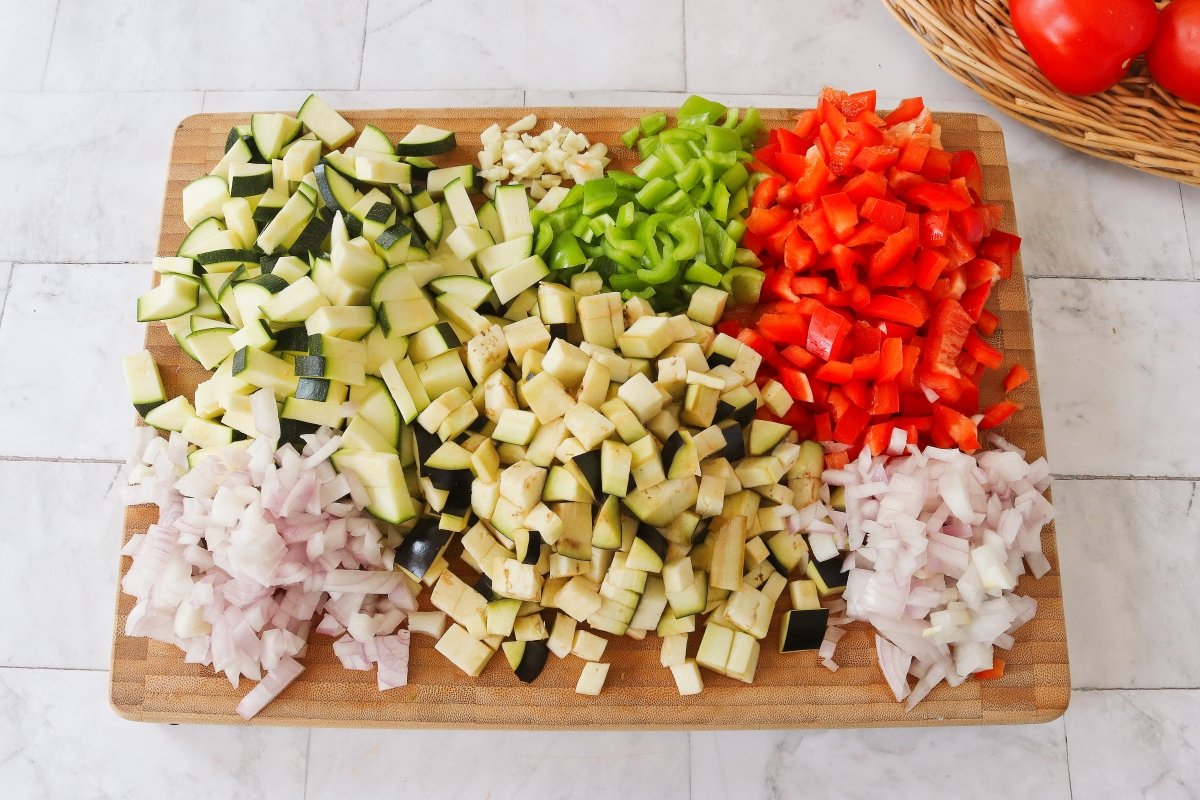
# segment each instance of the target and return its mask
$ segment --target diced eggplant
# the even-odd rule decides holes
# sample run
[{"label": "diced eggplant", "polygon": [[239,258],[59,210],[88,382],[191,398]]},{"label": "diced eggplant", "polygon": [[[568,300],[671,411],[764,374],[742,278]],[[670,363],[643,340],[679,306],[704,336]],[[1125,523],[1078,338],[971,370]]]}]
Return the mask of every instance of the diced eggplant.
[{"label": "diced eggplant", "polygon": [[821,647],[827,628],[829,610],[825,608],[803,610],[792,610],[785,613],[780,629],[779,651],[783,653],[807,650],[816,650]]},{"label": "diced eggplant", "polygon": [[596,498],[600,498],[603,494],[603,478],[601,466],[601,449],[587,451],[575,456],[572,460],[584,477]]},{"label": "diced eggplant", "polygon": [[451,536],[449,532],[439,530],[435,520],[423,517],[405,537],[396,551],[395,564],[405,570],[418,580],[421,580],[449,543]]}]

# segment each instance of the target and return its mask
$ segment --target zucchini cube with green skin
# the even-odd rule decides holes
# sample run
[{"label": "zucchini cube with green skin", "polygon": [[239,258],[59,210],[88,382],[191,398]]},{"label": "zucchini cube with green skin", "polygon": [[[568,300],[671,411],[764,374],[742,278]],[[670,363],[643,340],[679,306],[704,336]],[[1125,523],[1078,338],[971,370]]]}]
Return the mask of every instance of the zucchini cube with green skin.
[{"label": "zucchini cube with green skin", "polygon": [[303,323],[319,309],[331,305],[311,278],[306,275],[299,278],[284,289],[264,301],[260,307],[262,315],[272,323]]},{"label": "zucchini cube with green skin", "polygon": [[532,287],[549,274],[549,270],[540,256],[534,255],[502,270],[491,277],[491,281],[499,302],[508,303],[523,291]]},{"label": "zucchini cube with green skin", "polygon": [[297,114],[298,120],[331,150],[339,148],[354,137],[355,129],[341,115],[315,94],[310,94],[301,106]]},{"label": "zucchini cube with green skin", "polygon": [[400,300],[385,301],[378,306],[378,322],[386,335],[412,335],[425,328],[435,325],[440,321],[436,311],[428,299],[423,297]]},{"label": "zucchini cube with green skin", "polygon": [[478,412],[473,403],[468,400],[460,405],[445,418],[437,429],[437,435],[444,441],[452,439],[469,428],[478,417]]},{"label": "zucchini cube with green skin", "polygon": [[488,603],[486,611],[487,623],[487,634],[492,635],[507,636],[511,635],[521,606],[521,601],[517,599],[499,599]]},{"label": "zucchini cube with green skin", "polygon": [[333,306],[328,305],[317,308],[304,322],[309,335],[321,333],[356,341],[363,339],[376,324],[376,317],[373,308],[362,306]]},{"label": "zucchini cube with green skin", "polygon": [[185,421],[181,432],[184,440],[201,448],[218,448],[226,446],[232,443],[234,430],[225,425],[196,417],[191,417]]},{"label": "zucchini cube with green skin", "polygon": [[144,416],[152,409],[166,401],[166,395],[159,371],[150,352],[145,349],[123,359],[123,371],[130,398],[139,415]]},{"label": "zucchini cube with green skin", "polygon": [[455,388],[463,388],[469,393],[473,386],[458,352],[454,350],[442,354],[431,359],[415,363],[414,368],[426,392],[432,397],[437,397]]}]

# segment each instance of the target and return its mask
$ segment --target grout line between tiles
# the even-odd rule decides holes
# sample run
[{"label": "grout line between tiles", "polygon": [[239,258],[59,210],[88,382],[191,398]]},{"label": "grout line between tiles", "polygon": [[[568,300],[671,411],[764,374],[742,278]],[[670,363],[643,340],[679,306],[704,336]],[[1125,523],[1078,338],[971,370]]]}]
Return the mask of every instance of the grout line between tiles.
[{"label": "grout line between tiles", "polygon": [[1192,277],[1175,278],[1171,277],[1137,276],[1087,276],[1065,275],[1028,275],[1028,281],[1046,280],[1076,280],[1122,282],[1153,282],[1176,283],[1196,283],[1199,279]]},{"label": "grout line between tiles", "polygon": [[693,731],[687,732],[688,752],[688,795],[689,800],[693,797],[693,779],[692,775],[693,769]]},{"label": "grout line between tiles", "polygon": [[1194,476],[1168,476],[1146,475],[1080,475],[1051,473],[1052,478],[1057,481],[1163,481],[1186,482],[1200,482],[1200,477]]},{"label": "grout line between tiles", "polygon": [[0,454],[0,463],[8,462],[13,463],[54,463],[122,465],[126,463],[123,459],[78,458],[60,457],[32,457]]},{"label": "grout line between tiles", "polygon": [[62,0],[58,0],[55,5],[55,9],[52,21],[50,36],[47,43],[47,50],[42,72],[39,83],[39,93],[43,93],[45,89],[45,84],[47,76],[49,63],[52,51],[58,16]]},{"label": "grout line between tiles", "polygon": [[1170,687],[1076,687],[1072,688],[1071,692],[1084,692],[1088,693],[1097,692],[1193,692],[1200,691],[1200,686],[1174,686]]}]

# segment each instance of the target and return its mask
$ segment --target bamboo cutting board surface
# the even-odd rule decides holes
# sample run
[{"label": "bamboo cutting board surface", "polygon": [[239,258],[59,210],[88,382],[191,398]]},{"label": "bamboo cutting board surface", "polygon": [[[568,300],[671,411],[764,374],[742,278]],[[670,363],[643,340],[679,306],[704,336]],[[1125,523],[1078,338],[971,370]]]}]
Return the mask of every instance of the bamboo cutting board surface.
[{"label": "bamboo cutting board surface", "polygon": [[[121,716],[138,721],[312,726],[579,729],[814,728],[1045,722],[1059,717],[1067,706],[1070,689],[1062,597],[1053,525],[1043,531],[1043,548],[1054,569],[1040,580],[1022,577],[1019,591],[1038,599],[1037,617],[1018,631],[1002,680],[938,687],[911,713],[895,702],[875,662],[873,632],[856,623],[838,645],[836,674],[819,665],[816,652],[781,655],[776,650],[779,621],[787,602],[778,603],[775,620],[763,646],[755,682],[751,686],[705,671],[702,695],[679,697],[669,670],[659,666],[659,638],[611,637],[603,659],[612,663],[603,694],[593,699],[573,692],[583,661],[552,658],[534,685],[520,684],[499,652],[478,679],[469,678],[434,651],[432,638],[414,634],[408,687],[378,693],[375,672],[345,671],[334,656],[331,637],[313,634],[304,660],[306,671],[255,719],[245,723],[233,710],[250,685],[235,689],[208,667],[186,664],[175,647],[122,634],[133,598],[118,596],[110,690],[112,704]],[[372,122],[396,140],[419,121],[457,132],[458,150],[437,160],[444,163],[474,163],[481,131],[493,122],[506,125],[531,112],[543,123],[558,122],[609,145],[614,169],[630,169],[637,155],[620,144],[619,136],[652,108],[478,108],[445,110],[405,109],[345,113],[355,128]],[[1013,278],[999,285],[988,305],[1002,323],[992,343],[1005,353],[1006,363],[984,381],[983,404],[1000,399],[999,379],[1013,363],[1023,363],[1035,377],[1012,398],[1024,406],[1000,431],[1033,459],[1046,454],[1024,277],[1018,260]],[[176,131],[167,183],[158,253],[172,256],[186,232],[180,202],[182,186],[207,172],[219,160],[229,128],[249,120],[249,114],[201,114],[184,119]],[[1002,131],[984,115],[938,114],[946,149],[974,149],[983,165],[985,201],[1004,206],[1004,230],[1017,232]],[[189,395],[207,373],[184,355],[161,324],[149,325],[145,343],[159,364],[168,393]],[[139,506],[127,509],[124,536],[143,531],[157,518],[156,506]],[[796,111],[775,109],[762,111],[768,126],[789,125]],[[688,654],[694,654],[700,635],[693,633]],[[122,577],[131,560],[121,557]]]}]

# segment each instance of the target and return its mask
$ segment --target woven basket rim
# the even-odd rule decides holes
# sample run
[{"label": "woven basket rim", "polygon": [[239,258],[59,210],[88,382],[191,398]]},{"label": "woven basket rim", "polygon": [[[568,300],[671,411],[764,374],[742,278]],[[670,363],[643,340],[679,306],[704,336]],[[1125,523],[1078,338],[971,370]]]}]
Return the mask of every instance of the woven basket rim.
[{"label": "woven basket rim", "polygon": [[1007,0],[882,0],[885,7],[920,44],[939,67],[1011,117],[1081,152],[1188,185],[1200,186],[1200,108],[1167,94],[1148,77],[1143,58],[1136,59],[1128,76],[1108,91],[1086,97],[1071,96],[1059,91],[1044,78],[1022,46],[1009,21]]}]

